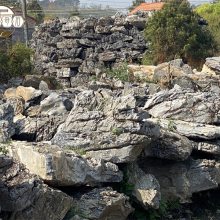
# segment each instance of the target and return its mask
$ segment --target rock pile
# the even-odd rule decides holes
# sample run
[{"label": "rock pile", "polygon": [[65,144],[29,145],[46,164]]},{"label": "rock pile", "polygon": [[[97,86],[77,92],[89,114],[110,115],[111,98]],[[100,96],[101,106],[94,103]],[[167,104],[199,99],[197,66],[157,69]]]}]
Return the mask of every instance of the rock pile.
[{"label": "rock pile", "polygon": [[60,220],[136,220],[132,214],[135,210],[132,205],[141,207],[145,210],[158,209],[163,201],[179,200],[184,203],[190,201],[192,194],[211,189],[217,189],[220,182],[220,101],[219,76],[220,58],[208,58],[202,72],[197,72],[179,59],[156,66],[145,66],[129,65],[129,73],[142,78],[141,82],[123,82],[106,77],[100,77],[85,84],[83,80],[78,80],[89,74],[101,74],[101,67],[116,65],[125,60],[137,61],[142,55],[146,45],[140,33],[143,29],[146,19],[134,16],[126,17],[107,18],[63,21],[58,20],[42,25],[35,33],[32,45],[36,50],[36,66],[43,74],[56,77],[73,88],[60,89],[50,89],[56,84],[38,76],[27,77],[22,86],[0,90],[0,153],[0,218],[15,220],[43,219]]},{"label": "rock pile", "polygon": [[139,17],[135,15],[126,17],[127,16],[117,15],[112,17],[94,18],[89,18],[81,20],[75,18],[71,18],[68,20],[55,20],[51,22],[40,25],[33,35],[33,39],[31,45],[35,50],[35,66],[39,73],[46,75],[57,77],[62,83],[68,87],[77,85],[78,80],[81,81],[91,74],[99,74],[103,68],[110,67],[118,64],[122,62],[140,62],[141,59],[146,49],[146,44],[142,32],[145,26],[146,21],[146,17]]},{"label": "rock pile", "polygon": [[[90,82],[87,87],[83,85],[73,88],[61,90],[41,90],[23,86],[7,89],[4,93],[0,105],[0,148],[6,156],[0,156],[0,171],[1,177],[0,198],[1,216],[5,219],[61,219],[65,218],[77,220],[94,219],[102,220],[109,219],[116,219],[127,220],[130,213],[134,211],[127,196],[116,191],[113,187],[118,184],[129,184],[133,186],[131,190],[130,198],[146,210],[150,208],[158,209],[162,200],[168,201],[178,199],[182,202],[188,202],[194,193],[217,188],[220,183],[220,140],[219,117],[220,111],[219,90],[215,89],[219,80],[218,75],[213,76],[206,72],[194,73],[189,66],[185,65],[179,59],[150,69],[149,73],[152,77],[166,78],[169,74],[167,66],[171,65],[172,77],[166,89],[161,84],[147,83],[121,83],[120,87],[115,87],[102,81]],[[72,189],[67,191],[68,195],[51,187]],[[150,68],[136,67],[132,66],[133,70],[145,70]],[[204,152],[204,157],[194,156],[199,152]],[[209,89],[203,87],[205,79],[208,83]],[[126,165],[124,173],[119,169]],[[207,69],[212,59],[208,59]],[[215,70],[219,66],[215,63]],[[152,86],[157,89],[151,90]]]}]

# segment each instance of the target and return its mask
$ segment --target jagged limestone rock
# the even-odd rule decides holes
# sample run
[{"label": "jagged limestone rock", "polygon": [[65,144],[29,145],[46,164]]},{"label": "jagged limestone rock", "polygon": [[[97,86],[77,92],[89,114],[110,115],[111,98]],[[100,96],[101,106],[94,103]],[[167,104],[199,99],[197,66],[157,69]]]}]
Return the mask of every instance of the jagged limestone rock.
[{"label": "jagged limestone rock", "polygon": [[109,187],[107,188],[94,189],[84,194],[81,194],[77,196],[73,199],[73,210],[75,210],[75,214],[72,219],[77,219],[81,220],[85,219],[98,220],[107,220],[107,219],[111,220],[115,219],[120,220],[126,220],[129,214],[134,210],[131,206],[129,202],[129,198],[123,194],[117,192],[112,190],[112,188]]},{"label": "jagged limestone rock", "polygon": [[187,122],[199,123],[208,124],[216,124],[220,123],[219,117],[220,113],[220,107],[219,103],[220,100],[219,95],[213,92],[193,92],[189,90],[182,90],[179,86],[175,85],[173,89],[169,90],[165,90],[155,94],[145,103],[144,109],[148,111],[150,115],[151,115],[155,118],[169,119],[176,120],[181,120]]},{"label": "jagged limestone rock", "polygon": [[209,57],[211,58],[206,58],[206,61],[203,67],[203,68],[202,72],[214,74],[215,76],[215,74],[218,75],[220,74],[220,57]]},{"label": "jagged limestone rock", "polygon": [[167,200],[171,200],[179,199],[183,202],[188,202],[193,194],[199,192],[218,188],[220,181],[220,162],[213,160],[202,159],[196,160],[190,159],[183,162],[176,162],[151,158],[153,159],[143,159],[138,161],[140,168],[147,174],[153,174],[158,181],[160,185],[161,195],[163,199]]},{"label": "jagged limestone rock", "polygon": [[141,205],[146,209],[152,208],[156,209],[160,208],[159,207],[161,199],[160,186],[157,180],[153,175],[144,173],[135,162],[134,164],[129,164],[127,169],[128,181],[129,184],[132,184],[133,187],[132,194]]},{"label": "jagged limestone rock", "polygon": [[146,120],[152,122],[161,126],[162,128],[170,130],[179,134],[187,137],[193,139],[213,140],[220,138],[220,129],[218,126],[212,125],[208,125],[199,123],[195,123],[187,122],[179,120],[173,120],[157,118],[150,118]]},{"label": "jagged limestone rock", "polygon": [[49,141],[52,139],[56,132],[59,125],[63,123],[65,120],[67,116],[65,115],[57,116],[59,115],[53,116],[38,116],[32,117],[17,116],[14,118],[15,128],[16,128],[15,137],[17,140],[38,141]]},{"label": "jagged limestone rock", "polygon": [[14,114],[14,110],[12,106],[8,103],[2,103],[4,104],[0,104],[0,142],[7,142],[15,133],[15,127],[13,121]]},{"label": "jagged limestone rock", "polygon": [[135,160],[149,141],[151,136],[158,137],[158,126],[151,123],[144,123],[142,120],[149,117],[146,111],[143,111],[137,107],[137,100],[131,95],[124,96],[116,98],[107,90],[100,92],[86,90],[78,94],[76,98],[74,107],[71,111],[66,120],[65,123],[60,126],[56,134],[52,140],[52,143],[56,144],[62,147],[69,147],[73,149],[80,149],[88,152],[88,155],[101,159],[103,157],[104,160],[118,163],[130,162]]},{"label": "jagged limestone rock", "polygon": [[4,219],[19,220],[27,220],[31,219],[40,220],[44,219],[51,220],[62,220],[71,207],[72,203],[72,198],[67,195],[61,191],[50,188],[46,185],[35,175],[30,174],[28,170],[21,164],[6,156],[0,155],[0,213],[3,212]]},{"label": "jagged limestone rock", "polygon": [[144,152],[145,156],[150,157],[154,157],[164,159],[174,160],[179,161],[183,161],[187,159],[190,156],[193,149],[193,143],[187,138],[176,133],[166,130],[161,130],[160,132],[160,136],[157,138],[152,138],[152,141],[145,147]]},{"label": "jagged limestone rock", "polygon": [[[122,179],[122,174],[116,165],[109,162],[105,163],[101,160],[97,160],[92,158],[85,158],[76,153],[72,151],[65,151],[60,148],[56,146],[45,143],[36,143],[20,142],[16,141],[11,143],[9,147],[11,157],[12,156],[25,165],[30,171],[30,172],[38,175],[44,180],[53,185],[64,186],[77,186],[89,184],[92,185],[104,182],[120,182]],[[82,154],[84,152],[78,152]]]}]

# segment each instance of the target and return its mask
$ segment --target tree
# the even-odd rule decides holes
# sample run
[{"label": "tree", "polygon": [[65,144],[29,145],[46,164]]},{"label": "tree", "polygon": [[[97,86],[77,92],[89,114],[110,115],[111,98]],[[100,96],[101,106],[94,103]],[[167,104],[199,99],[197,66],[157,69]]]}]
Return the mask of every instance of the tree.
[{"label": "tree", "polygon": [[35,18],[38,24],[43,22],[44,18],[44,16],[45,16],[42,8],[39,4],[37,0],[31,0],[33,1],[29,1],[29,3],[27,5],[28,15],[29,15]]},{"label": "tree", "polygon": [[145,3],[145,0],[134,0],[132,3],[132,5],[129,9],[129,11],[131,11],[136,7],[140,5],[141,3]]},{"label": "tree", "polygon": [[219,17],[220,13],[220,0],[216,1],[214,1],[216,2],[211,4],[209,3],[203,4],[196,8],[196,12],[207,21],[208,25],[208,28],[214,37],[215,41],[217,42],[218,48],[218,56],[220,53],[220,21]]},{"label": "tree", "polygon": [[177,58],[182,58],[186,62],[190,63],[192,66],[196,66],[202,63],[203,60],[208,56],[212,56],[215,48],[215,44],[213,38],[210,33],[205,26],[202,26],[198,24],[199,17],[192,9],[189,2],[186,0],[167,0],[163,8],[163,9],[155,13],[148,21],[146,25],[145,32],[146,41],[150,42],[150,49],[151,53],[146,54],[145,60],[151,60],[155,64],[171,60]]}]

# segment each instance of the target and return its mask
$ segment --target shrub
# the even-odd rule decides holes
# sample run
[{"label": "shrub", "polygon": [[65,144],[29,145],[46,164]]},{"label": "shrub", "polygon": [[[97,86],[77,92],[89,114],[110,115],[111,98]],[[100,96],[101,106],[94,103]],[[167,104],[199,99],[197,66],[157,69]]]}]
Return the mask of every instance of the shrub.
[{"label": "shrub", "polygon": [[128,68],[127,63],[122,63],[122,64],[117,67],[118,68],[107,69],[107,74],[108,76],[116,78],[124,82],[129,81],[130,81],[130,75],[128,71]]},{"label": "shrub", "polygon": [[208,28],[212,34],[214,38],[217,43],[218,48],[218,55],[220,55],[220,21],[219,17],[220,13],[220,1],[219,1],[215,3],[209,3],[203,4],[200,6],[196,8],[196,12],[205,19],[208,23]]},{"label": "shrub", "polygon": [[213,38],[210,32],[205,26],[199,25],[199,21],[200,17],[193,10],[190,6],[190,3],[186,0],[168,0],[165,4],[162,10],[155,13],[148,21],[146,25],[145,31],[145,35],[146,39],[150,44],[150,53],[145,54],[145,60],[151,60],[153,64],[156,64],[172,60],[176,58],[181,58],[195,67],[199,65],[203,62],[206,57],[214,55],[213,54],[216,46]]},{"label": "shrub", "polygon": [[28,74],[31,74],[33,70],[33,66],[31,61],[31,57],[33,53],[33,51],[32,50],[21,43],[17,43],[14,45],[6,51],[0,51],[0,82],[5,82],[12,77],[22,76],[20,77],[22,77]]}]

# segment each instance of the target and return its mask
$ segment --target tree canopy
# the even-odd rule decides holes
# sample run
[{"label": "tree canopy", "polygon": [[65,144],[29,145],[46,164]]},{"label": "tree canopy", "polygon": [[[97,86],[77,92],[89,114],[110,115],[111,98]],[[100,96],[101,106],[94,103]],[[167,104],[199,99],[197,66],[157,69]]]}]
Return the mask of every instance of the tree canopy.
[{"label": "tree canopy", "polygon": [[218,54],[220,54],[220,18],[219,20],[220,14],[220,0],[218,0],[214,2],[216,3],[209,3],[203,4],[196,8],[196,12],[208,22],[208,27],[210,31],[214,37],[215,41],[217,42],[218,48]]},{"label": "tree canopy", "polygon": [[199,64],[207,57],[212,55],[215,48],[215,43],[212,36],[205,26],[202,26],[198,24],[199,17],[193,10],[187,0],[168,0],[165,4],[162,10],[155,13],[148,21],[146,25],[145,31],[145,35],[146,39],[150,44],[150,49],[151,53],[147,53],[145,57],[145,62],[151,60],[155,64],[171,60],[176,58],[180,58],[194,66]]},{"label": "tree canopy", "polygon": [[37,0],[34,0],[30,1],[27,5],[28,15],[29,15],[35,18],[37,22],[38,23],[39,23],[43,22],[44,18],[44,13],[42,8],[39,4]]}]

